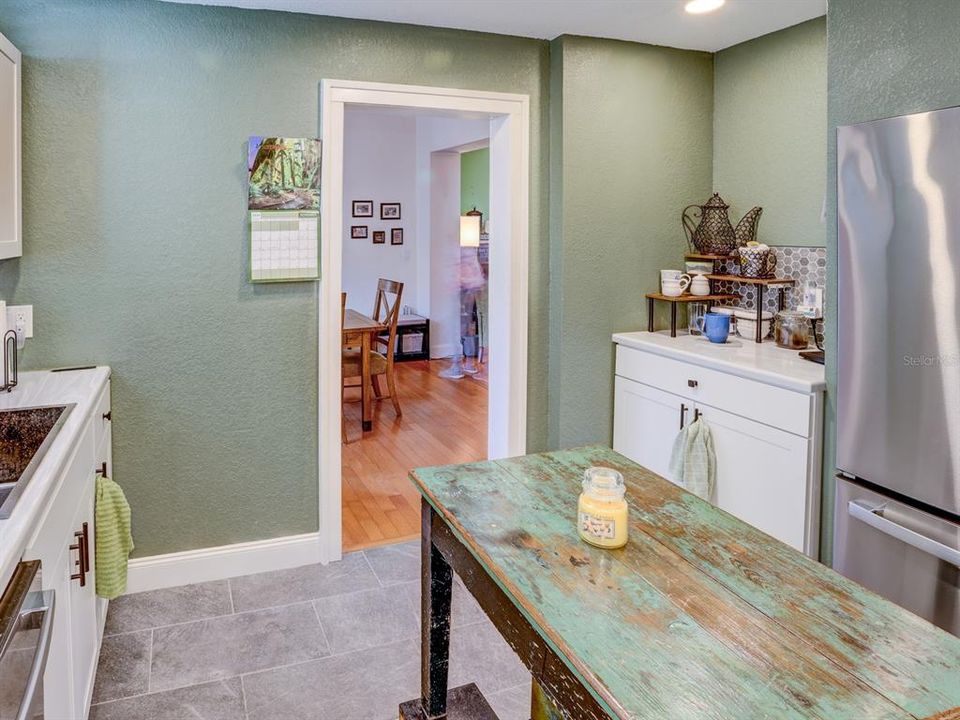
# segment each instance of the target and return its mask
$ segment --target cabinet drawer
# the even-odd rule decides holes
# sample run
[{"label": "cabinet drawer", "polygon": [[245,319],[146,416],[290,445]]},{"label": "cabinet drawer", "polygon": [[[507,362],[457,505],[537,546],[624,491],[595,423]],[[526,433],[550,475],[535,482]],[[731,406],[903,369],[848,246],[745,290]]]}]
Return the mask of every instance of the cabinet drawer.
[{"label": "cabinet drawer", "polygon": [[811,421],[813,398],[810,394],[796,392],[655,354],[617,345],[616,374],[672,393],[704,405],[712,406],[805,437],[810,437],[812,433]]}]

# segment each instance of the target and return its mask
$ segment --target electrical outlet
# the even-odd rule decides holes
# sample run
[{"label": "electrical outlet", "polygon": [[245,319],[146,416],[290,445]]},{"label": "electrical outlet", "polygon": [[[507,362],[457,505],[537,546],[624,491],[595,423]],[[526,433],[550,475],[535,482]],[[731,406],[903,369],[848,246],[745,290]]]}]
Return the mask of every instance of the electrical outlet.
[{"label": "electrical outlet", "polygon": [[33,309],[32,305],[9,306],[6,307],[7,323],[7,329],[16,329],[19,321],[23,323],[25,332],[25,338],[33,338]]}]

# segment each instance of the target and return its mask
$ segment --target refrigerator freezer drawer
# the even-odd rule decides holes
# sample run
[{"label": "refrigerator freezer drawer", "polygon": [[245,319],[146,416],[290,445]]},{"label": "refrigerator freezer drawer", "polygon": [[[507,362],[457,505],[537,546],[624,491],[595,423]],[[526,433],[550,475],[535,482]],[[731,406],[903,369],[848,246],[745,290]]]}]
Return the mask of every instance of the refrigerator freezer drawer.
[{"label": "refrigerator freezer drawer", "polygon": [[954,634],[960,636],[960,525],[913,508],[850,481],[838,479],[835,514],[834,569],[879,594]]}]

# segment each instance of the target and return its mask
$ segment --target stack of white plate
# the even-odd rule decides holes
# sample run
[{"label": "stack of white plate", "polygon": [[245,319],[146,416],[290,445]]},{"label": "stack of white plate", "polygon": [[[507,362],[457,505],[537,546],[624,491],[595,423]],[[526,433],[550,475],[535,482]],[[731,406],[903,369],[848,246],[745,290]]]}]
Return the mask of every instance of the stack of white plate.
[{"label": "stack of white plate", "polygon": [[[752,339],[756,339],[756,321],[757,315],[754,309],[735,308],[733,314],[736,319],[736,331],[739,336],[745,338]],[[761,315],[761,337],[766,338],[770,335],[773,322],[773,314],[764,310]]]}]

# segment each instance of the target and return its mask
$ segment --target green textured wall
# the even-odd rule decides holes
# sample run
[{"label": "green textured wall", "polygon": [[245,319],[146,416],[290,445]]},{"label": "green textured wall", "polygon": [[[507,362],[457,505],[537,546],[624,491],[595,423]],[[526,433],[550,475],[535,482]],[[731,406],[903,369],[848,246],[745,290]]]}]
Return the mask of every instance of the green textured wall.
[{"label": "green textured wall", "polygon": [[531,150],[529,447],[540,450],[546,443],[547,259],[547,92],[549,47],[547,42],[472,33],[291,14],[127,0],[2,0],[0,30],[23,51],[24,257],[0,263],[0,296],[10,302],[35,304],[36,336],[27,346],[23,360],[30,367],[97,362],[114,367],[115,469],[133,507],[138,556],[313,531],[317,526],[317,284],[250,285],[247,281],[245,146],[249,134],[318,135],[319,82],[328,77],[519,92],[531,97]]},{"label": "green textured wall", "polygon": [[[960,46],[955,33],[960,24],[960,3],[951,0],[830,0],[828,14],[828,64],[829,86],[828,111],[828,188],[827,219],[828,297],[835,298],[837,289],[836,127],[881,118],[960,105]],[[824,466],[823,541],[822,559],[832,558],[836,425],[835,410],[837,317],[835,303],[827,306],[826,328],[828,404]]]},{"label": "green textured wall", "polygon": [[488,221],[490,176],[489,148],[483,148],[461,154],[461,171],[460,175],[461,191],[461,213],[465,213],[475,208],[482,212],[484,222]]},{"label": "green textured wall", "polygon": [[713,58],[710,54],[629,43],[567,36],[551,42],[551,178],[562,177],[562,183],[551,186],[550,416],[549,445],[566,446],[611,440],[614,350],[610,339],[612,332],[644,328],[646,316],[644,293],[658,285],[658,270],[682,264],[685,242],[679,222],[680,210],[694,199],[709,196],[712,173]]},{"label": "green textured wall", "polygon": [[731,206],[731,217],[736,219],[756,204],[765,208],[759,227],[760,239],[772,245],[824,246],[826,230],[821,220],[826,184],[827,53],[826,48],[826,19],[822,17],[720,51],[715,57],[713,186]]}]

